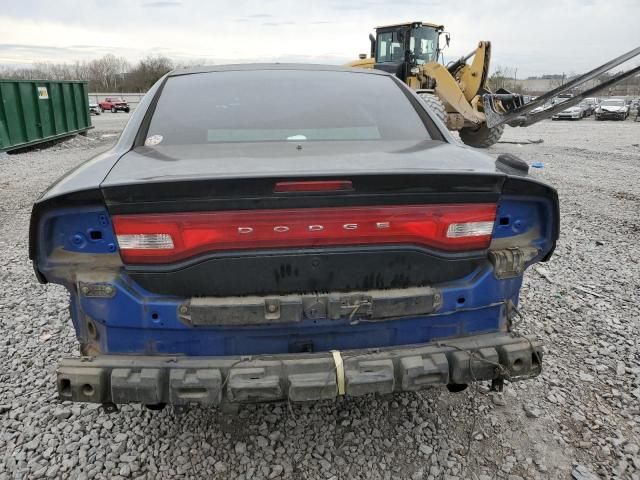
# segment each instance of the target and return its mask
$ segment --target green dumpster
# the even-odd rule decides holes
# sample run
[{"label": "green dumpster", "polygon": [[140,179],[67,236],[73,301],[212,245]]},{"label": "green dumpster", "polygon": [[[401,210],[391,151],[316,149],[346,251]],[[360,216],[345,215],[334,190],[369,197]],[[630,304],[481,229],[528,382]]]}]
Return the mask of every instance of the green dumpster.
[{"label": "green dumpster", "polygon": [[0,79],[0,152],[21,148],[83,132],[92,128],[88,104],[88,91],[87,82],[81,81],[14,80]]}]

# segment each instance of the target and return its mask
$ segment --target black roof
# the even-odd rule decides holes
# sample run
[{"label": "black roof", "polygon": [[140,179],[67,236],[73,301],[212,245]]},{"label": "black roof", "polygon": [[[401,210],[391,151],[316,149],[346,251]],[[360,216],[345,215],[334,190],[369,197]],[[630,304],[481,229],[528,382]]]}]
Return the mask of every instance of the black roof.
[{"label": "black roof", "polygon": [[310,64],[296,63],[249,63],[247,64],[237,64],[217,65],[178,69],[169,72],[167,76],[177,76],[203,73],[233,71],[281,70],[314,71],[330,71],[352,73],[382,75],[389,75],[388,73],[380,70],[356,68],[337,65]]}]

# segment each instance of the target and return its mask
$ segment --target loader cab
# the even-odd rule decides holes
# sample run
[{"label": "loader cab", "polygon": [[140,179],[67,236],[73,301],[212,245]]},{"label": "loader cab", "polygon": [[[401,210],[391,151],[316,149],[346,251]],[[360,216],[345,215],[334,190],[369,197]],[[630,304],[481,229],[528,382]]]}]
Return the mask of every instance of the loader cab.
[{"label": "loader cab", "polygon": [[444,26],[416,22],[411,23],[378,27],[376,31],[376,37],[370,36],[371,44],[371,55],[375,60],[374,68],[394,74],[405,83],[411,74],[411,69],[430,62],[437,61],[440,53],[439,38],[443,31]]}]

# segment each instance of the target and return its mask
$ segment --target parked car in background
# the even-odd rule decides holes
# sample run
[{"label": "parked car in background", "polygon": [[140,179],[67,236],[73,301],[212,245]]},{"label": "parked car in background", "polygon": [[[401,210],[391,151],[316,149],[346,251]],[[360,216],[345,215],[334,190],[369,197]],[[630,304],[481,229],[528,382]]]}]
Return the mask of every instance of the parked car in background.
[{"label": "parked car in background", "polygon": [[106,97],[105,100],[99,103],[102,112],[106,111],[110,111],[113,113],[120,111],[127,113],[129,113],[130,109],[129,105],[125,100],[120,97]]},{"label": "parked car in background", "polygon": [[89,110],[90,114],[100,115],[101,111],[98,103],[94,100],[90,98],[88,100]]},{"label": "parked car in background", "polygon": [[[581,103],[570,107],[557,113],[552,116],[552,120],[568,119],[571,120],[579,120],[587,116],[587,108],[588,108],[585,104]],[[563,98],[562,101],[566,100],[566,98]]]},{"label": "parked car in background", "polygon": [[614,99],[604,99],[600,104],[596,110],[595,115],[596,120],[603,120],[610,119],[623,120],[628,117],[630,108],[625,99],[612,98]]},{"label": "parked car in background", "polygon": [[530,112],[533,114],[538,113],[551,107],[555,104],[554,103],[553,101],[550,101],[542,105],[535,108]]},{"label": "parked car in background", "polygon": [[115,404],[137,402],[153,408],[269,401],[306,401],[417,390],[440,385],[456,392],[477,381],[508,382],[532,378],[542,371],[543,347],[539,337],[513,331],[524,271],[532,265],[550,259],[560,232],[557,191],[539,180],[528,178],[528,164],[509,154],[495,158],[459,145],[418,94],[386,72],[329,66],[276,64],[219,66],[175,71],[160,79],[145,96],[114,147],[61,178],[33,206],[30,233],[30,254],[38,280],[65,285],[70,295],[70,310],[82,357],[64,358],[56,374],[61,400],[101,403],[113,410]]},{"label": "parked car in background", "polygon": [[568,97],[564,96],[557,97],[553,98],[545,103],[545,104],[539,106],[533,109],[531,113],[536,114],[534,113],[539,113],[567,100],[567,98],[571,98],[570,94]]}]

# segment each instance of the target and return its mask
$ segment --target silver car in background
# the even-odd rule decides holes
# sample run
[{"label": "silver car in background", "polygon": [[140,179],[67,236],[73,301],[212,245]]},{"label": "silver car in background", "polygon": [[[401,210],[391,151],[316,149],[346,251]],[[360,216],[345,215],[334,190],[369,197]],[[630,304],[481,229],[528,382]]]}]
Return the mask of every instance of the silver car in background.
[{"label": "silver car in background", "polygon": [[93,100],[90,98],[88,99],[89,113],[91,114],[100,115],[101,112],[98,104],[97,101]]},{"label": "silver car in background", "polygon": [[[580,104],[572,106],[553,115],[552,120],[568,119],[571,120],[579,120],[587,116],[587,106],[581,102]],[[559,97],[555,103],[561,103],[569,99],[566,97]]]}]

